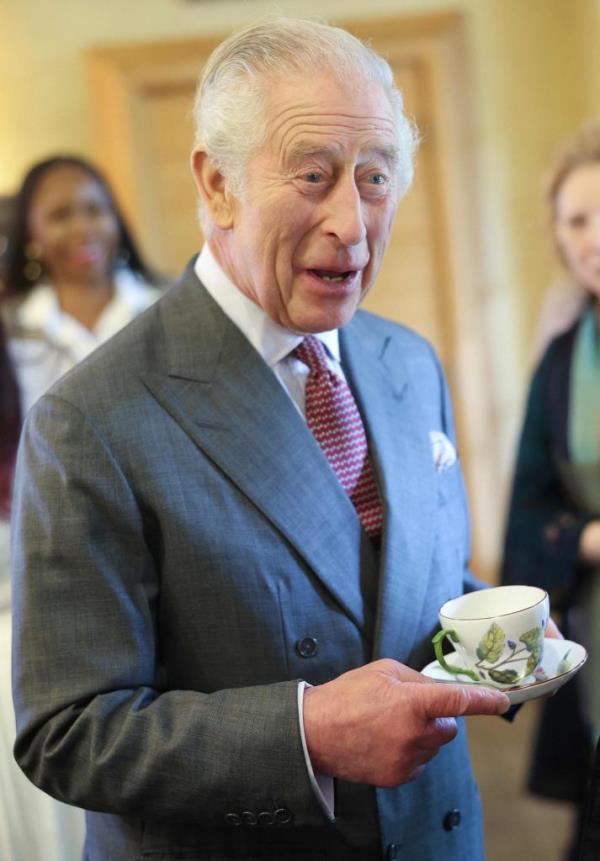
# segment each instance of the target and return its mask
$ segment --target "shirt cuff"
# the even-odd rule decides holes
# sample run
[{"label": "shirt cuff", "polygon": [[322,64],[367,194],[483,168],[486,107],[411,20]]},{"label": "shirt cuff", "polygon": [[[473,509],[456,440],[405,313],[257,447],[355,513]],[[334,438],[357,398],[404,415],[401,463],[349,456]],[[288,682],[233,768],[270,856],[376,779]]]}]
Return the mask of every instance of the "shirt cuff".
[{"label": "shirt cuff", "polygon": [[314,773],[307,747],[305,735],[303,715],[303,705],[305,688],[312,687],[305,682],[301,680],[298,685],[298,708],[299,722],[303,751],[307,770],[311,787],[324,813],[331,822],[335,819],[334,804],[334,785],[333,778],[328,776]]}]

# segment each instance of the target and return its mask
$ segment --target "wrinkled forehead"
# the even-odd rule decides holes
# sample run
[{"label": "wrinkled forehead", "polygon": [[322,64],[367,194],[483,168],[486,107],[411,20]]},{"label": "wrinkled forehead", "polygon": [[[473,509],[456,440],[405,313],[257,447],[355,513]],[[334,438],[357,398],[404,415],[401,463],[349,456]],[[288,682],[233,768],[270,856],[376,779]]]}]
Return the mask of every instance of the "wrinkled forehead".
[{"label": "wrinkled forehead", "polygon": [[381,85],[358,78],[343,83],[332,76],[320,75],[308,80],[301,78],[280,82],[279,86],[272,88],[267,99],[265,118],[268,144],[284,162],[294,158],[299,154],[323,148],[342,149],[350,147],[361,150],[381,150],[391,153],[397,146],[398,129],[391,101]]}]

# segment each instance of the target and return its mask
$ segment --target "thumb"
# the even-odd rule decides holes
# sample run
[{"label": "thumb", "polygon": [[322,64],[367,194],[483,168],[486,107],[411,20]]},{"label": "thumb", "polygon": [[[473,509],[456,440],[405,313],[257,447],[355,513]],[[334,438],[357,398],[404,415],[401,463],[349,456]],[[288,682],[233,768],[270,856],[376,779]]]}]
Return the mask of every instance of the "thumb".
[{"label": "thumb", "polygon": [[432,683],[425,686],[419,686],[419,694],[422,698],[424,709],[428,718],[451,717],[473,715],[497,715],[505,713],[510,707],[510,702],[506,694],[499,690],[478,685],[469,685]]}]

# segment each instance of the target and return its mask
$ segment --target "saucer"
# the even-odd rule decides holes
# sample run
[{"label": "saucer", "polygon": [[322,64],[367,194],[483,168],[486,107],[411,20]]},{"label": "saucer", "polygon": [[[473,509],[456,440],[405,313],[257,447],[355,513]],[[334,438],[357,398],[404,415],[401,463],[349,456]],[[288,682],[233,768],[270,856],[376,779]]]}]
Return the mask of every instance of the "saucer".
[{"label": "saucer", "polygon": [[[523,684],[507,688],[491,687],[502,690],[506,694],[513,705],[553,693],[557,690],[579,671],[587,659],[587,651],[583,646],[572,641],[553,638],[545,638],[542,664],[536,670]],[[486,684],[483,682],[475,682],[467,676],[454,675],[444,670],[436,659],[426,666],[421,672],[429,678],[437,682],[460,684]],[[450,652],[446,657],[446,661],[453,667],[459,659],[457,652]]]}]

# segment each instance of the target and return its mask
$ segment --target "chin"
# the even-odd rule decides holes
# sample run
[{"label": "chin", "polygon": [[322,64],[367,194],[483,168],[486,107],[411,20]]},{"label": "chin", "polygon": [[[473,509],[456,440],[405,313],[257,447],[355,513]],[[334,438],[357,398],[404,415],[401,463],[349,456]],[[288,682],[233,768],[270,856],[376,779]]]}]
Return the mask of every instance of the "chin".
[{"label": "chin", "polygon": [[353,316],[358,306],[358,301],[353,298],[341,303],[335,302],[316,305],[312,308],[304,315],[307,320],[311,319],[328,329],[338,328],[348,323]]},{"label": "chin", "polygon": [[341,328],[349,323],[359,306],[359,299],[353,300],[342,303],[320,304],[314,303],[295,314],[290,314],[288,328],[294,331],[312,334]]}]

